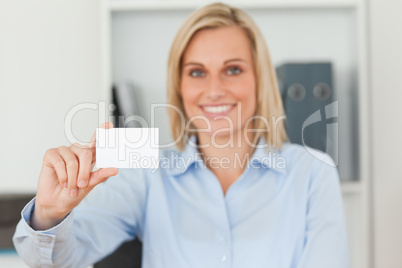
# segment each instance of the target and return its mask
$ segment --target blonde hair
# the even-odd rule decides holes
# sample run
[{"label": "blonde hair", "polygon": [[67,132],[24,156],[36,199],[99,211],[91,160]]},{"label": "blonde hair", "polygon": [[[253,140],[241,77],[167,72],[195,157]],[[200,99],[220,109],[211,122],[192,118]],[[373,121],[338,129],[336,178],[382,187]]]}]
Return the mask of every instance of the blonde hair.
[{"label": "blonde hair", "polygon": [[[274,126],[267,130],[267,125],[260,119],[253,128],[264,130],[267,143],[271,146],[280,149],[287,138],[283,121],[284,115],[282,101],[278,88],[275,70],[271,61],[268,49],[264,39],[259,29],[250,16],[242,10],[222,3],[214,3],[205,6],[194,11],[185,21],[177,33],[171,47],[168,61],[167,84],[167,95],[168,101],[173,107],[177,107],[182,116],[176,111],[169,109],[169,113],[172,136],[177,141],[177,146],[179,150],[183,150],[185,146],[185,140],[179,137],[184,133],[186,138],[190,136],[183,127],[188,121],[184,108],[181,92],[181,67],[183,55],[192,37],[200,30],[236,25],[241,27],[247,34],[251,43],[257,90],[256,99],[257,106],[255,116],[261,117],[268,122],[268,126]],[[258,139],[262,136],[262,132],[256,132],[253,139],[253,144],[257,144]],[[181,121],[183,115],[185,122]]]}]

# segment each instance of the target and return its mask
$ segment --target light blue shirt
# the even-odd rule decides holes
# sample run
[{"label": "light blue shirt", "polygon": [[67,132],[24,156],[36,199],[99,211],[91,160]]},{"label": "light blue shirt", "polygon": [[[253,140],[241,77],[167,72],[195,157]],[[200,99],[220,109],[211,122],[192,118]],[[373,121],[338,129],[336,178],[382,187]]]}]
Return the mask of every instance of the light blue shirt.
[{"label": "light blue shirt", "polygon": [[142,268],[204,268],[208,267],[243,268],[247,267],[294,268],[340,268],[349,267],[349,255],[338,172],[329,156],[324,161],[317,159],[299,145],[285,143],[282,149],[268,154],[267,148],[257,148],[242,175],[230,186],[225,195],[217,178],[204,164],[196,148],[187,145],[184,151],[180,153],[169,150],[162,152],[159,169],[121,169],[118,175],[97,186],[59,225],[44,231],[34,231],[27,223],[34,205],[35,198],[28,203],[22,212],[22,218],[18,224],[13,239],[18,254],[32,267],[87,267],[113,252],[120,244],[137,236],[143,243]]}]

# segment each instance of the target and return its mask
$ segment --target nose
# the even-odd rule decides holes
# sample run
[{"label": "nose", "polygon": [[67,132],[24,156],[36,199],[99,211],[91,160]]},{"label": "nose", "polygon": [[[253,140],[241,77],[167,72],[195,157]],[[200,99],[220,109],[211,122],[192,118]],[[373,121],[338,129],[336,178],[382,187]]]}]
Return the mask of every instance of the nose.
[{"label": "nose", "polygon": [[222,81],[218,74],[217,76],[211,76],[211,78],[209,82],[208,87],[207,97],[212,100],[216,100],[226,95],[226,91],[224,88],[223,82]]}]

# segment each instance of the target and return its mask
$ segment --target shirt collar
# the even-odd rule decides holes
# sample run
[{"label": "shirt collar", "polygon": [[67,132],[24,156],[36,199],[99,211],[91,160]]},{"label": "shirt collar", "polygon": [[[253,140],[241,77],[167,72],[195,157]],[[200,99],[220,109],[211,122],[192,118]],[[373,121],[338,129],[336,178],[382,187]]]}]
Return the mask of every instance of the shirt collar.
[{"label": "shirt collar", "polygon": [[[287,174],[287,165],[286,160],[283,154],[284,148],[279,149],[271,146],[266,142],[265,138],[261,137],[258,142],[257,147],[256,147],[253,155],[250,159],[250,165],[257,164],[264,168],[268,168],[275,171],[283,174]],[[284,143],[284,147],[288,146]]]},{"label": "shirt collar", "polygon": [[[269,151],[269,147],[264,138],[260,138],[257,146],[252,156],[249,161],[249,167],[256,168],[258,167],[267,168],[283,174],[287,173],[286,167],[287,167],[285,159],[282,154],[283,149],[279,149],[275,150],[271,148]],[[169,170],[172,175],[179,175],[184,173],[195,164],[198,167],[206,168],[201,155],[197,148],[197,137],[194,135],[189,138],[187,143],[183,151],[178,153],[174,159],[174,163]]]},{"label": "shirt collar", "polygon": [[183,151],[181,152],[177,152],[176,150],[176,155],[172,156],[171,160],[173,164],[174,165],[171,165],[169,170],[172,175],[179,175],[185,173],[190,167],[194,165],[205,166],[203,162],[203,160],[197,148],[197,137],[194,135],[189,138]]}]

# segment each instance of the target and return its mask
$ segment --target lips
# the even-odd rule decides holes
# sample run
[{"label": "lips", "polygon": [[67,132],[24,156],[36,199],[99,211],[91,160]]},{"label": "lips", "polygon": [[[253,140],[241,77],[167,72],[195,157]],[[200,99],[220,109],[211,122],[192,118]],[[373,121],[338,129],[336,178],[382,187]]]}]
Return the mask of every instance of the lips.
[{"label": "lips", "polygon": [[236,105],[237,104],[221,104],[217,105],[201,105],[200,107],[203,111],[206,116],[210,118],[215,118],[219,116],[225,116],[231,112]]}]

